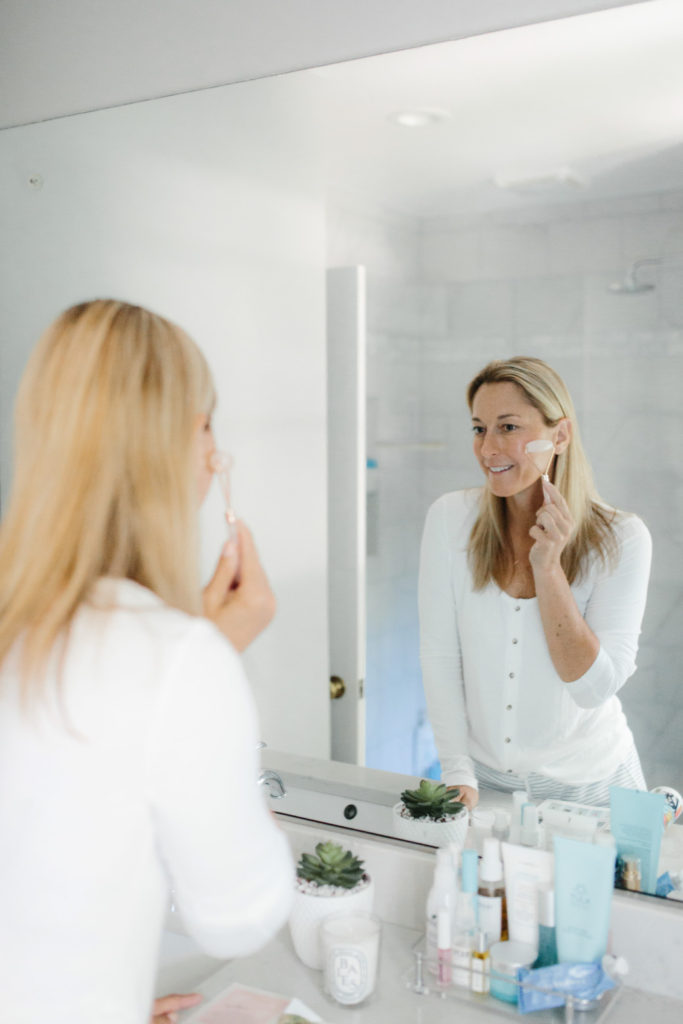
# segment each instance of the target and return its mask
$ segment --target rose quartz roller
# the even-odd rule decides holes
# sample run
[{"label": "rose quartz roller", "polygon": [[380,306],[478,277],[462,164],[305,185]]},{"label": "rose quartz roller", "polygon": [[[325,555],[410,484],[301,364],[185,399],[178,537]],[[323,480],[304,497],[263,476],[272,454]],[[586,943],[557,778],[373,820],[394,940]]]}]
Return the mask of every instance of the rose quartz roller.
[{"label": "rose quartz roller", "polygon": [[230,483],[230,473],[233,463],[232,457],[223,451],[215,451],[210,457],[210,466],[218,481],[225,505],[225,511],[229,540],[237,540],[237,531],[236,527],[237,517],[231,502]]},{"label": "rose quartz roller", "polygon": [[525,452],[530,458],[537,469],[542,475],[544,481],[549,482],[549,478],[548,473],[554,452],[554,445],[550,440],[544,439],[539,439],[528,442],[525,447]]}]

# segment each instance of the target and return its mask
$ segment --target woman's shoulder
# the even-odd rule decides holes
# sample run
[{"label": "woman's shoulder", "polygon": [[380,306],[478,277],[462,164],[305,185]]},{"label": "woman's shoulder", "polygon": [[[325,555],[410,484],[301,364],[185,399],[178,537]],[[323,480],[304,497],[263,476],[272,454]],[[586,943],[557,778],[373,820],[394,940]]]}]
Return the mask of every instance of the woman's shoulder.
[{"label": "woman's shoulder", "polygon": [[433,502],[430,511],[435,510],[452,522],[457,522],[476,518],[478,511],[482,488],[468,488],[460,490],[449,492],[442,495]]},{"label": "woman's shoulder", "polygon": [[443,494],[432,504],[427,514],[425,530],[443,536],[453,548],[466,548],[471,530],[478,514],[482,488],[470,488]]},{"label": "woman's shoulder", "polygon": [[652,546],[651,535],[646,523],[637,514],[605,505],[600,505],[601,510],[606,514],[612,530],[619,546],[631,545],[642,546]]},{"label": "woman's shoulder", "polygon": [[130,579],[101,578],[96,584],[87,603],[89,612],[108,623],[110,629],[133,646],[149,647],[157,645],[173,658],[188,651],[225,661],[238,657],[233,647],[213,623],[201,616],[191,614],[169,605],[158,595],[148,588]]}]

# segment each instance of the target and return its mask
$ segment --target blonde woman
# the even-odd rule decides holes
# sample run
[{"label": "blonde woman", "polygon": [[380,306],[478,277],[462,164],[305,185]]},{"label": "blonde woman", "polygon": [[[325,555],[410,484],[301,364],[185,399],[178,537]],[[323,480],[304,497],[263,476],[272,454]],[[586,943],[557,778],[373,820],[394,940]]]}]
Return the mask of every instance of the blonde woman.
[{"label": "blonde woman", "polygon": [[[426,518],[421,553],[419,599],[422,669],[427,702],[445,782],[458,788],[468,807],[477,804],[479,784],[506,791],[526,788],[532,799],[552,797],[594,804],[608,803],[610,784],[645,789],[640,763],[617,693],[633,671],[648,584],[651,555],[651,537],[640,519],[602,504],[595,491],[570,396],[560,376],[540,359],[518,357],[488,364],[469,384],[467,398],[472,417],[474,453],[486,480],[482,489],[449,493],[436,500]],[[525,449],[531,440],[550,441],[549,482]]]},{"label": "blonde woman", "polygon": [[[104,299],[69,308],[44,335],[29,360],[16,403],[15,474],[9,507],[0,532],[0,956],[3,967],[2,1017],[14,1024],[33,1022],[142,1024],[150,1019],[158,944],[171,884],[185,924],[206,951],[221,958],[246,954],[264,944],[287,919],[293,867],[285,838],[275,825],[256,788],[258,731],[254,706],[237,653],[269,622],[274,602],[248,531],[240,527],[240,584],[234,587],[236,551],[227,547],[202,602],[198,576],[197,512],[211,479],[213,385],[198,347],[175,325],[141,308]],[[157,1019],[194,1000],[172,998],[155,1004]]]}]

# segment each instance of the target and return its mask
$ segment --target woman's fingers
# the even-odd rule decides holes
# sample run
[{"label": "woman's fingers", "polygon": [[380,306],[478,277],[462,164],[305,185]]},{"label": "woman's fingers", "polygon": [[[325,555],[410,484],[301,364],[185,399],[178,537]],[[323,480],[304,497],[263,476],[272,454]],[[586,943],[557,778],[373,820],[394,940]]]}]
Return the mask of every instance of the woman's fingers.
[{"label": "woman's fingers", "polygon": [[565,499],[559,490],[549,481],[542,481],[543,490],[546,507],[553,506],[559,509],[567,516],[571,518],[569,507]]},{"label": "woman's fingers", "polygon": [[462,785],[457,785],[448,787],[449,790],[457,791],[458,798],[462,803],[466,805],[469,810],[473,810],[478,802],[479,798],[478,790],[473,787]]},{"label": "woman's fingers", "polygon": [[150,1024],[176,1024],[178,1011],[190,1008],[201,1002],[203,998],[199,993],[191,993],[187,994],[172,994],[156,999],[153,1005],[152,1016]]},{"label": "woman's fingers", "polygon": [[216,612],[223,604],[236,579],[239,563],[239,551],[237,543],[233,540],[228,540],[224,546],[213,575],[203,592],[203,602],[204,614],[211,619]]},{"label": "woman's fingers", "polygon": [[270,622],[275,614],[276,601],[260,559],[250,531],[240,519],[236,524],[238,543],[232,550],[227,544],[214,575],[204,592],[203,599],[204,614],[217,626],[239,651],[243,651]]}]

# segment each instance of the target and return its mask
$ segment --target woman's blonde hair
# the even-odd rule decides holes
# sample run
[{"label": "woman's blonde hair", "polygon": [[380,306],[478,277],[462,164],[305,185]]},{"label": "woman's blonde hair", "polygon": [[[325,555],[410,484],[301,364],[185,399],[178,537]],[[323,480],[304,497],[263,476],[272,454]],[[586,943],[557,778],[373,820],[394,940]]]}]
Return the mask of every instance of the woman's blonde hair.
[{"label": "woman's blonde hair", "polygon": [[[476,394],[482,385],[509,382],[520,388],[526,401],[540,412],[546,426],[553,427],[562,419],[571,420],[572,428],[570,443],[564,451],[556,455],[551,471],[551,480],[566,500],[574,521],[574,531],[561,556],[561,563],[569,583],[574,582],[585,569],[589,555],[595,552],[604,564],[611,563],[616,555],[617,548],[613,525],[616,511],[605,506],[596,492],[590,467],[582,445],[574,406],[564,381],[547,363],[534,357],[514,357],[507,360],[493,361],[483,368],[467,386],[467,400],[471,412]],[[510,548],[507,539],[506,502],[486,488],[482,492],[478,517],[471,532],[468,551],[475,589],[484,589],[492,580],[502,584],[509,575],[512,565]]]},{"label": "woman's blonde hair", "polygon": [[14,478],[7,515],[0,529],[0,663],[21,636],[23,680],[28,688],[58,639],[65,637],[74,614],[101,576],[129,578],[152,590],[169,604],[193,614],[200,611],[197,529],[198,500],[194,451],[197,417],[211,412],[215,396],[209,369],[197,346],[179,327],[145,309],[115,300],[96,300],[68,308],[43,335],[30,358],[19,388],[15,410]]}]

